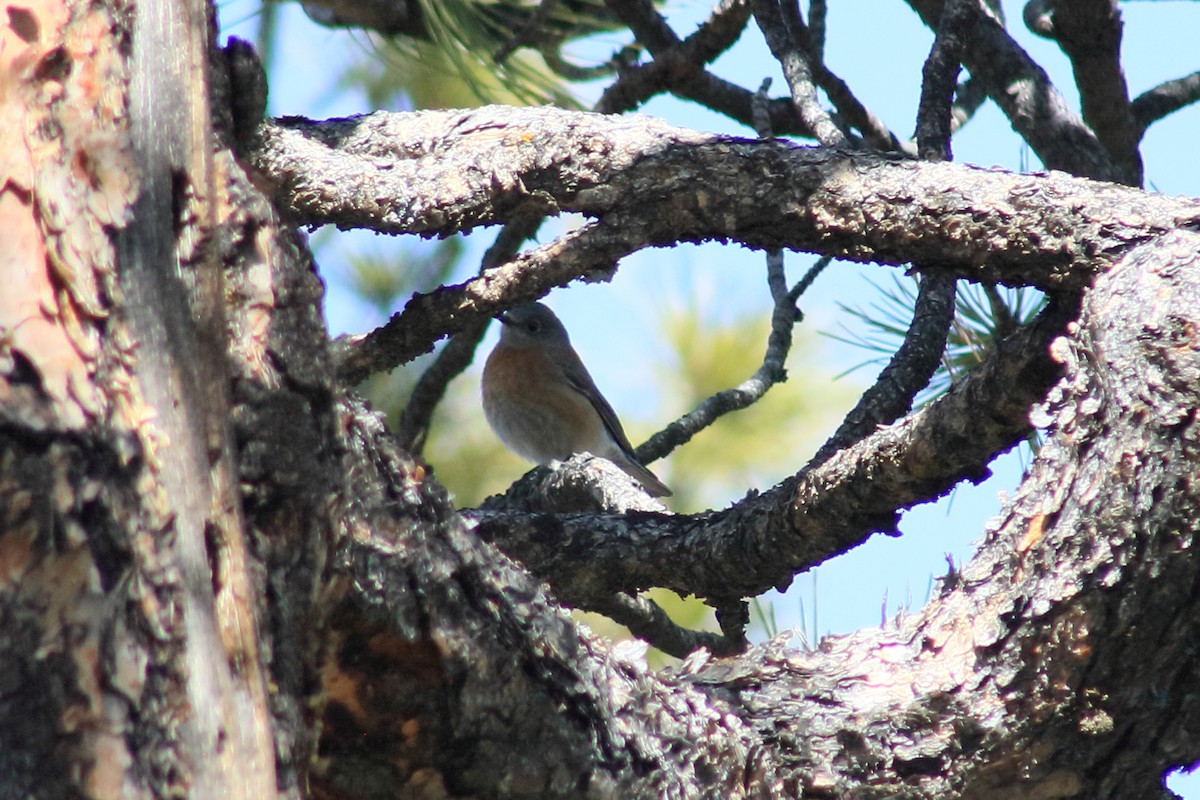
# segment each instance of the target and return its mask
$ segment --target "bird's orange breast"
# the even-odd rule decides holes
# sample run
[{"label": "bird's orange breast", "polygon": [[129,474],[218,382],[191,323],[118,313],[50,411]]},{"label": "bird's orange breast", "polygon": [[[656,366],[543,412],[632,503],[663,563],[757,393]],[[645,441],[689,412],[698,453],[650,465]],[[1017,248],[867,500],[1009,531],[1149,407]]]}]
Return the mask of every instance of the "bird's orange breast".
[{"label": "bird's orange breast", "polygon": [[498,346],[490,355],[485,365],[482,388],[484,410],[490,424],[503,441],[516,452],[534,461],[563,460],[578,452],[603,452],[608,438],[602,422],[589,400],[567,382],[544,350]]}]

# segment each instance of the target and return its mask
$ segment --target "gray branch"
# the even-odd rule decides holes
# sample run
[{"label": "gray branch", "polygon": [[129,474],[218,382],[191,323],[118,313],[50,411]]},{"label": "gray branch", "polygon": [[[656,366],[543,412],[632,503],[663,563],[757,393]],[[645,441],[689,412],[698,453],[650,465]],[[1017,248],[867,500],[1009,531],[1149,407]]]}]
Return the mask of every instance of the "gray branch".
[{"label": "gray branch", "polygon": [[870,153],[851,153],[696,133],[652,120],[634,120],[550,109],[489,109],[373,115],[320,123],[292,118],[263,126],[253,163],[263,181],[274,185],[279,205],[301,223],[364,227],[392,233],[444,234],[502,221],[524,213],[570,211],[604,217],[464,283],[414,297],[401,314],[385,355],[357,352],[372,345],[353,344],[341,372],[350,382],[428,351],[437,340],[517,302],[534,299],[577,278],[607,276],[619,259],[641,248],[707,240],[736,240],[752,247],[804,250],[851,260],[895,264],[918,262],[953,277],[1054,290],[1080,289],[1132,245],[1200,218],[1200,203],[1058,175],[1024,175],[950,164],[919,163]]}]

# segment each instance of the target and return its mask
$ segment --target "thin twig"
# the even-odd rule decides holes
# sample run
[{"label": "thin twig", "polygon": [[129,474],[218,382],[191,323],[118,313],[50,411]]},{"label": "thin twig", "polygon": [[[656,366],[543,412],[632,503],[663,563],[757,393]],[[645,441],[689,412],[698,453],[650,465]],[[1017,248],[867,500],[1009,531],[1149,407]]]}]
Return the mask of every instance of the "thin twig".
[{"label": "thin twig", "polygon": [[580,606],[604,615],[628,628],[633,635],[647,642],[667,654],[681,659],[702,648],[706,648],[716,656],[732,655],[744,649],[743,640],[711,632],[690,630],[675,624],[657,604],[643,597],[630,595],[622,592],[596,598]]},{"label": "thin twig", "polygon": [[[767,255],[767,274],[768,286],[773,302],[771,329],[762,363],[752,376],[734,388],[715,393],[700,403],[695,409],[664,428],[637,449],[636,454],[645,464],[663,457],[685,443],[725,414],[748,407],[756,402],[774,385],[787,379],[785,365],[792,344],[792,331],[800,317],[795,302],[832,259],[822,257],[797,285],[789,290],[786,280],[782,250],[772,249]],[[764,110],[770,81],[766,79],[758,90],[755,117],[762,122],[767,116]],[[758,126],[759,138],[770,138],[771,131],[768,123]]]},{"label": "thin twig", "polygon": [[915,150],[892,132],[883,121],[861,102],[849,87],[846,82],[822,64],[814,64],[815,80],[837,110],[840,119],[859,131],[866,143],[877,150],[892,151],[909,155],[915,155]]},{"label": "thin twig", "polygon": [[1141,94],[1131,103],[1133,113],[1143,135],[1148,127],[1155,122],[1200,100],[1200,70],[1185,76],[1164,82]]},{"label": "thin twig", "polygon": [[606,4],[631,31],[638,42],[647,48],[656,58],[680,43],[680,39],[649,0],[606,0]]},{"label": "thin twig", "polygon": [[820,30],[814,30],[806,25],[800,12],[797,0],[786,0],[781,4],[784,20],[798,48],[805,54],[816,85],[822,89],[837,111],[839,124],[856,128],[867,143],[875,149],[911,153],[911,149],[890,131],[884,122],[865,106],[842,79],[830,70],[824,62],[825,18],[825,3],[810,4],[810,18],[819,24]]},{"label": "thin twig", "polygon": [[[645,31],[638,39],[654,56],[654,61],[623,70],[617,81],[604,91],[599,109],[606,113],[634,108],[660,92],[668,92],[700,104],[743,124],[754,127],[752,116],[753,93],[699,68],[701,64],[710,62],[733,43],[743,30],[748,14],[747,0],[721,0],[709,19],[693,34],[677,45],[667,46],[672,36],[663,29],[661,20],[650,15],[644,2],[610,2],[610,6],[634,32]],[[888,129],[886,125],[857,99],[846,84],[817,59],[813,59],[814,80],[825,92],[846,123],[860,131],[867,142],[877,149],[916,153]],[[771,126],[777,135],[816,136],[800,117],[790,99],[776,98],[768,103]],[[819,10],[813,5],[809,13]]]},{"label": "thin twig", "polygon": [[768,92],[772,82],[772,78],[766,77],[753,97],[752,112],[753,126],[759,138],[764,139],[772,138],[773,133],[770,122]]}]

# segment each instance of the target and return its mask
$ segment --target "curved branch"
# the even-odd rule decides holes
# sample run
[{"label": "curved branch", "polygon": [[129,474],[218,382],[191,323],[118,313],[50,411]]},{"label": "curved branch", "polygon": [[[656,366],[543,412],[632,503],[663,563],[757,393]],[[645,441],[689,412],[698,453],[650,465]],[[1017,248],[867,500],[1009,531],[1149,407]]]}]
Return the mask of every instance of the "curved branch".
[{"label": "curved branch", "polygon": [[1052,36],[1070,60],[1080,99],[1084,120],[1094,132],[1120,171],[1122,182],[1132,186],[1140,186],[1143,178],[1143,166],[1138,146],[1142,135],[1133,113],[1121,61],[1122,21],[1116,0],[1056,0],[1051,10]]},{"label": "curved branch", "polygon": [[[761,365],[752,375],[736,387],[719,391],[705,399],[694,409],[671,423],[655,434],[637,449],[636,454],[643,463],[649,463],[663,457],[689,441],[698,433],[726,414],[747,408],[761,399],[770,388],[786,379],[785,361],[792,345],[792,330],[798,319],[796,299],[803,284],[790,291],[784,282],[782,253],[774,250],[768,257],[768,278],[774,304],[771,319],[771,330]],[[822,269],[830,262],[822,258],[815,271]]]},{"label": "curved branch", "polygon": [[[1047,168],[1062,170],[1075,175],[1113,181],[1120,180],[1121,174],[1096,136],[1072,109],[1055,87],[1047,74],[1005,30],[1001,22],[978,0],[973,0],[977,6],[971,46],[964,55],[965,65],[1006,115],[1013,127],[1030,146]],[[931,30],[936,30],[944,8],[944,0],[906,0]]]},{"label": "curved branch", "polygon": [[[252,161],[261,178],[273,186],[278,200],[300,224],[371,228],[383,232],[441,235],[499,222],[530,211],[573,211],[589,215],[655,210],[645,245],[732,238],[754,247],[784,247],[857,260],[896,264],[929,256],[980,264],[976,269],[959,267],[961,277],[1051,288],[1061,285],[1081,286],[1128,245],[1199,215],[1196,204],[1058,176],[1018,176],[998,170],[941,164],[918,164],[885,156],[797,147],[781,141],[763,142],[691,132],[650,119],[635,120],[559,110],[488,107],[469,111],[386,113],[322,122],[291,118],[263,125]],[[962,233],[946,243],[947,225]],[[1130,213],[1112,213],[1118,203]]]},{"label": "curved branch", "polygon": [[[588,215],[656,210],[644,245],[733,238],[753,247],[807,250],[853,260],[897,264],[927,257],[962,261],[959,277],[1021,285],[1081,287],[1127,245],[1199,215],[1196,204],[1058,176],[1013,175],[999,170],[941,164],[918,164],[887,156],[841,152],[697,133],[649,119],[635,120],[545,108],[521,109],[489,107],[470,111],[384,113],[319,123],[293,118],[263,126],[253,160],[261,178],[274,186],[276,197],[300,224],[366,227],[383,232],[440,235],[496,223],[530,211],[573,211]],[[962,234],[945,243],[947,225]],[[1132,213],[1113,214],[1119,204]]]},{"label": "curved branch", "polygon": [[[956,281],[949,276],[931,274],[922,278],[914,307],[913,319],[901,345],[881,372],[875,384],[865,392],[837,430],[814,456],[813,463],[821,463],[838,450],[865,436],[880,425],[889,424],[911,410],[913,399],[929,382],[940,364],[955,311]],[[923,82],[917,122],[918,150],[923,160],[939,162],[950,159],[951,114],[954,90],[971,15],[967,6],[975,0],[948,0],[933,46],[923,68]]]},{"label": "curved branch", "polygon": [[939,497],[961,479],[981,480],[991,459],[1018,443],[1029,432],[1028,410],[1042,398],[1058,373],[1045,354],[1050,341],[1073,316],[1070,309],[1053,308],[1001,344],[993,354],[947,394],[891,426],[880,429],[822,463],[812,465],[770,491],[749,496],[725,511],[688,515],[637,513],[625,515],[562,515],[465,512],[476,521],[479,534],[567,593],[597,596],[619,591],[632,593],[655,585],[707,597],[751,596],[790,583],[793,575],[863,542],[875,532],[894,530],[899,510]]},{"label": "curved branch", "polygon": [[[805,768],[826,776],[830,796],[865,796],[846,764],[846,713],[855,718],[854,761],[900,775],[899,785],[869,796],[1026,796],[1159,797],[1163,771],[1200,757],[1195,731],[1200,709],[1192,690],[1200,664],[1193,642],[1200,633],[1197,600],[1200,485],[1192,479],[1200,450],[1200,351],[1196,338],[1200,297],[1200,236],[1185,231],[1138,248],[1090,291],[1077,329],[1053,347],[1067,377],[1055,388],[1041,420],[1054,431],[978,554],[923,612],[878,630],[826,641],[820,653],[799,654],[768,646],[758,660],[772,679],[740,677],[740,698],[767,733],[774,710],[793,702],[809,703],[783,734],[783,749],[804,745]],[[696,676],[722,683],[730,680],[729,668],[718,664]],[[1158,713],[1146,709],[1146,686],[1156,688]]]},{"label": "curved branch", "polygon": [[[1200,203],[1055,175],[1019,175],[950,164],[919,163],[868,153],[850,153],[695,133],[656,122],[546,109],[488,109],[377,115],[321,123],[292,119],[262,127],[254,161],[263,181],[273,183],[279,203],[302,223],[368,227],[387,232],[448,233],[531,213],[559,210],[604,216],[604,225],[588,225],[462,285],[415,297],[393,324],[388,358],[352,356],[342,374],[350,381],[428,351],[438,339],[512,303],[529,300],[581,276],[607,274],[620,258],[640,248],[717,239],[735,239],[753,247],[808,250],[846,259],[891,264],[917,262],[956,277],[1052,290],[1080,288],[1133,244],[1200,218]],[[536,273],[527,285],[521,276],[532,269]]]},{"label": "curved branch", "polygon": [[742,651],[745,646],[743,640],[730,638],[721,634],[690,630],[676,625],[656,603],[646,598],[619,593],[590,605],[591,609],[628,628],[631,634],[668,654],[681,659],[702,648],[717,656],[727,656]]},{"label": "curved branch", "polygon": [[619,258],[637,249],[648,237],[640,222],[615,215],[601,223],[590,223],[546,245],[520,255],[503,266],[486,270],[478,277],[458,286],[444,287],[429,294],[414,294],[403,310],[371,333],[346,340],[338,365],[339,376],[349,384],[357,383],[371,374],[392,369],[429,350],[443,336],[465,330],[513,305],[538,299],[554,287],[564,285],[582,276],[610,274]]},{"label": "curved branch", "polygon": [[867,435],[881,425],[889,424],[910,411],[915,396],[929,384],[940,363],[955,313],[956,281],[945,276],[932,275],[922,279],[913,311],[913,319],[902,343],[880,374],[875,384],[865,392],[837,430],[813,457],[813,463],[821,463],[839,450]]},{"label": "curved branch", "polygon": [[1165,82],[1139,95],[1132,103],[1132,110],[1143,135],[1146,129],[1155,122],[1200,100],[1200,70],[1186,76]]},{"label": "curved branch", "polygon": [[[741,657],[688,659],[676,672],[653,674],[624,648],[611,649],[574,629],[525,574],[465,531],[421,470],[401,457],[379,458],[368,451],[387,448],[387,436],[363,431],[359,417],[344,425],[350,466],[379,465],[369,476],[347,472],[344,551],[334,570],[333,642],[318,674],[330,699],[322,711],[332,749],[312,780],[327,791],[356,764],[355,787],[384,780],[389,790],[444,776],[458,793],[494,796],[521,780],[542,796],[578,796],[581,775],[608,796],[835,797],[1157,797],[1163,769],[1196,760],[1200,704],[1193,690],[1198,673],[1200,485],[1194,478],[1200,455],[1199,235],[1185,230],[1135,248],[1089,292],[1082,318],[1052,349],[1064,372],[1043,416],[1054,432],[978,554],[921,613],[801,651],[778,639]],[[545,549],[569,550],[581,562],[597,554],[580,539],[562,540],[552,518],[538,519]],[[975,410],[1021,383],[1010,373],[979,383]],[[990,367],[1030,360],[1027,328]],[[957,420],[966,442],[991,421],[975,414]],[[931,443],[935,460],[956,455],[946,440]],[[712,551],[680,549],[680,558],[707,560]],[[366,697],[402,698],[397,704],[361,702]]]}]

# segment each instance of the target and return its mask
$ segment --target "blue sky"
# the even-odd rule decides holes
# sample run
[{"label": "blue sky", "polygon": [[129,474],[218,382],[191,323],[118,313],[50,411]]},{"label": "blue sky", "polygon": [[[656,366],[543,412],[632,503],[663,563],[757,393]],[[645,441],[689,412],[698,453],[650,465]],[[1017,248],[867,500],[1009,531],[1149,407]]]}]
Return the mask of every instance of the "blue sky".
[{"label": "blue sky", "polygon": [[[551,294],[550,302],[563,318],[594,377],[622,416],[668,423],[672,399],[655,396],[628,357],[653,336],[654,305],[703,300],[716,325],[742,311],[767,308],[762,278],[762,255],[735,246],[707,245],[644,252],[626,258],[612,283],[572,287]],[[905,513],[901,538],[878,537],[853,552],[798,578],[786,596],[773,598],[781,628],[800,624],[820,634],[846,632],[880,623],[881,614],[923,605],[933,578],[946,572],[946,553],[962,564],[1000,504],[998,493],[1016,488],[1023,465],[1014,453],[993,465],[994,477],[980,487],[962,486],[950,497]],[[903,137],[913,132],[921,69],[933,37],[901,0],[843,0],[831,4],[827,58],[830,67],[853,87],[862,101]],[[368,48],[365,35],[321,29],[306,20],[296,4],[283,4],[284,29],[279,39],[279,66],[271,80],[270,113],[325,117],[370,111],[360,95],[333,90],[334,65]],[[1200,68],[1195,36],[1200,29],[1200,2],[1124,2],[1126,74],[1132,94]],[[1200,195],[1200,160],[1192,155],[1200,126],[1200,108],[1193,107],[1151,128],[1143,148],[1148,187],[1169,194]],[[954,141],[955,161],[1017,170],[1041,168],[995,107],[987,103]],[[838,303],[866,304],[874,291],[868,281],[887,282],[890,274],[879,267],[835,264],[803,300],[809,327],[835,332],[854,323],[838,310]],[[327,315],[333,332],[363,332],[380,321],[338,284],[338,255],[375,237],[368,233],[339,234],[338,244],[319,255],[329,284]],[[718,73],[744,86],[757,87],[766,75],[774,78],[773,96],[785,92],[782,76],[753,30],[714,66]],[[1076,103],[1068,63],[1053,44],[1027,34],[1019,23],[1021,3],[1004,2],[1015,36],[1046,69],[1071,103]],[[643,111],[684,127],[743,135],[753,134],[715,114],[670,98],[657,98]],[[830,375],[865,360],[865,352],[828,339],[815,355]],[[228,32],[253,37],[257,0],[237,0],[220,8]],[[674,2],[667,6],[667,15],[681,35],[689,34],[710,4]],[[1199,775],[1172,777],[1170,787],[1183,796],[1200,800]],[[799,275],[813,259],[805,254],[788,254],[790,274]],[[471,237],[473,251],[481,253],[493,235],[487,231]],[[591,53],[610,53],[619,38],[590,44]],[[328,66],[318,72],[310,67],[315,54]],[[608,323],[619,310],[623,324],[615,330]],[[871,370],[859,370],[853,379],[869,381]],[[714,506],[732,498],[713,498]]]}]

